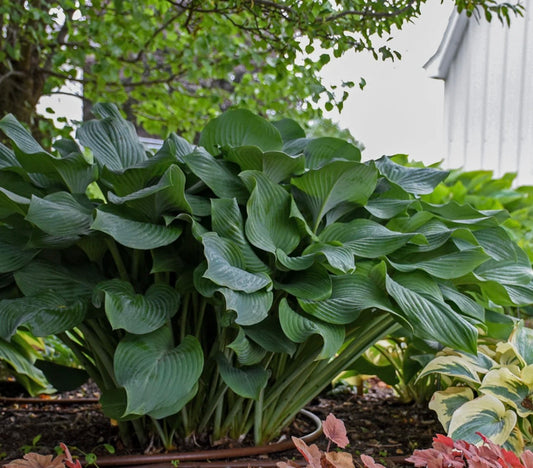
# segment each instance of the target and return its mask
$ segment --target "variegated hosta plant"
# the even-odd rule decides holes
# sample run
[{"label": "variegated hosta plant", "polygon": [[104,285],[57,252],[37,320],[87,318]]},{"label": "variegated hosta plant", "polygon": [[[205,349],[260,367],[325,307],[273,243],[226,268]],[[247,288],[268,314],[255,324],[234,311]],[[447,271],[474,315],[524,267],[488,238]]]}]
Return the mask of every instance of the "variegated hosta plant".
[{"label": "variegated hosta plant", "polygon": [[451,438],[481,444],[481,438],[476,433],[482,433],[495,443],[519,453],[528,448],[533,447],[533,330],[525,327],[523,321],[518,321],[508,341],[500,341],[493,345],[480,345],[476,355],[445,349],[422,370],[421,377],[436,373],[443,375],[449,385],[445,390],[436,392],[428,406],[436,412],[441,423]]},{"label": "variegated hosta plant", "polygon": [[[484,309],[478,302],[511,305],[533,302],[530,262],[499,225],[509,216],[503,211],[480,211],[458,203],[432,204],[419,200],[447,176],[437,169],[404,167],[389,157],[362,163],[359,148],[336,138],[308,139],[296,122],[284,119],[273,124],[245,110],[233,110],[206,124],[197,147],[172,134],[155,154],[144,150],[132,127],[112,105],[98,105],[93,108],[99,119],[83,123],[74,140],[57,140],[54,153],[44,150],[11,115],[0,121],[0,129],[13,141],[11,149],[0,145],[0,354],[20,328],[39,336],[55,334],[70,346],[102,391],[101,404],[107,415],[119,421],[125,438],[133,431],[142,444],[149,439],[149,431],[156,431],[170,448],[174,434],[237,438],[252,432],[258,443],[274,438],[296,413],[377,340],[403,326],[417,336],[474,354],[479,326],[483,327]],[[14,367],[22,362],[4,354]]]}]

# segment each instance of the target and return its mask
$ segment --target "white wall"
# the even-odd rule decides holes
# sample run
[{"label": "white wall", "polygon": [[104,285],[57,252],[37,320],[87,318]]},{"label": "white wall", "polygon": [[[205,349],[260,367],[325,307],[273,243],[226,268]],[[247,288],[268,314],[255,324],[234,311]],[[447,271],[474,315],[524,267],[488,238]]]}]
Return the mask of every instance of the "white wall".
[{"label": "white wall", "polygon": [[533,14],[526,14],[526,18],[513,18],[510,30],[496,19],[491,22],[470,20],[456,55],[450,67],[445,85],[445,125],[447,137],[447,155],[445,165],[451,168],[462,167],[466,170],[486,169],[493,170],[497,176],[509,172],[518,172],[517,185],[533,184]]}]

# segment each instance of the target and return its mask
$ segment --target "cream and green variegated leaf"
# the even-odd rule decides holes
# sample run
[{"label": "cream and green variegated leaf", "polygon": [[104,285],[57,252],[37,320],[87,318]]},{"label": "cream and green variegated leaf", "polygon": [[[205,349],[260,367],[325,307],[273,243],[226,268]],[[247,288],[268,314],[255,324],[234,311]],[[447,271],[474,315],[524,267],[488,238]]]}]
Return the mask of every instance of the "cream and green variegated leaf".
[{"label": "cream and green variegated leaf", "polygon": [[533,364],[533,330],[525,326],[522,320],[515,325],[514,329],[509,338],[509,341],[516,350],[517,355],[524,365],[529,365]]},{"label": "cream and green variegated leaf", "polygon": [[449,354],[442,356],[437,356],[424,367],[418,377],[420,379],[430,374],[437,373],[460,379],[460,380],[477,384],[481,384],[481,380],[478,374],[480,371],[484,373],[489,371],[486,369],[482,369],[475,361],[472,356],[460,353],[462,354]]},{"label": "cream and green variegated leaf", "polygon": [[96,287],[105,293],[105,312],[113,329],[123,329],[130,333],[142,335],[155,331],[162,326],[173,316],[177,313],[180,302],[180,295],[175,289],[166,284],[152,284],[144,294],[137,294],[130,283],[117,279],[113,279],[100,284]]},{"label": "cream and green variegated leaf", "polygon": [[[498,342],[496,345],[497,358],[499,363],[504,366],[510,368],[514,368],[518,369],[526,365],[522,357],[518,355],[518,351],[514,345],[508,341],[504,342]],[[519,372],[515,372],[516,375],[519,375]]]},{"label": "cream and green variegated leaf", "polygon": [[481,386],[479,390],[485,394],[491,395],[508,404],[515,409],[520,417],[526,417],[533,414],[533,364],[522,369],[519,376],[512,372],[509,368],[505,367],[494,369],[487,373],[483,379]]},{"label": "cream and green variegated leaf", "polygon": [[252,293],[272,286],[272,281],[266,273],[252,273],[245,270],[245,259],[239,245],[231,240],[221,237],[216,232],[209,232],[202,235],[202,241],[204,248],[204,254],[207,261],[208,268],[204,274],[205,278],[209,279],[220,286],[247,293]]},{"label": "cream and green variegated leaf", "polygon": [[246,205],[247,217],[245,224],[245,230],[246,236],[250,243],[256,247],[267,252],[275,253],[278,248],[288,255],[297,247],[301,239],[300,230],[295,220],[290,217],[292,210],[292,199],[288,192],[280,185],[272,183],[263,173],[255,171],[244,171],[240,175],[251,193]]},{"label": "cream and green variegated leaf", "polygon": [[221,377],[231,390],[232,390],[238,395],[255,400],[259,399],[261,391],[265,388],[270,375],[269,372],[259,365],[251,366],[246,366],[239,368],[233,366],[223,354],[219,353],[216,358]]},{"label": "cream and green variegated leaf", "polygon": [[[191,336],[186,336],[177,347],[175,344],[172,331],[169,327],[165,326],[146,335],[128,335],[119,342],[114,357],[114,367],[117,383],[126,389],[127,397],[127,404],[123,416],[149,414],[159,418],[173,414],[178,410],[177,403],[186,404],[185,397],[193,398],[192,392],[202,372],[204,360],[202,348],[197,339]],[[160,409],[168,409],[167,414],[162,413]]]},{"label": "cream and green variegated leaf", "polygon": [[259,362],[263,359],[266,354],[266,350],[249,339],[242,328],[239,328],[239,331],[236,337],[231,343],[227,345],[227,348],[232,349],[236,354],[239,364],[249,366],[260,363]]},{"label": "cream and green variegated leaf", "polygon": [[504,404],[498,399],[490,395],[485,395],[466,402],[453,413],[448,429],[448,436],[455,440],[463,440],[473,443],[478,443],[482,440],[475,432],[480,432],[496,444],[501,445],[505,443],[509,438],[517,422],[517,416],[515,412],[506,408]]},{"label": "cream and green variegated leaf", "polygon": [[430,409],[436,412],[437,416],[445,431],[448,431],[450,422],[455,411],[465,403],[474,399],[474,394],[471,388],[465,387],[449,387],[444,390],[435,392],[432,397],[428,405]]},{"label": "cream and green variegated leaf", "polygon": [[312,320],[303,316],[292,309],[284,298],[280,303],[279,308],[279,320],[284,333],[291,340],[296,343],[302,343],[312,335],[316,334],[322,337],[324,344],[317,359],[332,358],[341,347],[344,341],[345,335],[345,331],[344,327],[323,322],[317,319]]}]

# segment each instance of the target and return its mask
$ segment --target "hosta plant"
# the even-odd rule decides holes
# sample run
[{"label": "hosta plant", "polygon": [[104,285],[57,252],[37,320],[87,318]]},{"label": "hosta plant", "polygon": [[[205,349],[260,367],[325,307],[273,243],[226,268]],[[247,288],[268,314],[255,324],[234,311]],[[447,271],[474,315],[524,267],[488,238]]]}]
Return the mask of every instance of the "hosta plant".
[{"label": "hosta plant", "polygon": [[498,342],[490,347],[486,344],[480,345],[477,355],[445,349],[423,369],[421,376],[437,373],[445,377],[448,388],[435,393],[429,407],[435,411],[444,428],[453,439],[462,439],[472,443],[480,443],[482,438],[476,433],[482,433],[493,442],[520,453],[527,447],[533,448],[533,330],[527,329],[521,321],[516,324],[508,340]]},{"label": "hosta plant", "polygon": [[296,413],[375,342],[403,326],[419,337],[474,354],[479,328],[483,328],[484,309],[478,302],[517,305],[533,301],[529,260],[500,225],[509,215],[504,211],[481,211],[458,203],[432,204],[419,200],[448,175],[437,169],[404,167],[389,157],[363,163],[359,149],[343,140],[328,137],[309,139],[294,121],[284,119],[273,124],[245,110],[233,110],[205,125],[197,147],[172,134],[156,153],[146,152],[131,126],[113,105],[95,105],[97,119],[83,123],[74,140],[57,140],[53,153],[42,148],[11,115],[0,120],[0,128],[12,142],[11,148],[0,145],[0,348],[8,346],[18,330],[24,329],[36,336],[56,335],[71,348],[101,390],[103,412],[119,421],[124,439],[135,436],[144,444],[154,430],[170,448],[174,436],[242,437],[251,432],[258,443],[274,438]]}]

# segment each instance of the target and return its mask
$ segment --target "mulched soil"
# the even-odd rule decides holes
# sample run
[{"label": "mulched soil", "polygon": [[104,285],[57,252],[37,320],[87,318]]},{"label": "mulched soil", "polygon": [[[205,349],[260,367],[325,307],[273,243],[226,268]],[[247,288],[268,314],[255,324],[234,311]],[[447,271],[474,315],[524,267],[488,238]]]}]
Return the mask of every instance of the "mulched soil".
[{"label": "mulched soil", "polygon": [[[97,403],[85,402],[86,399],[98,397],[98,391],[95,386],[87,385],[74,392],[62,394],[53,398],[68,399],[84,399],[79,403],[66,405],[50,400],[37,404],[12,402],[1,397],[23,397],[20,389],[9,383],[0,383],[0,465],[9,460],[21,457],[25,450],[51,455],[60,442],[64,442],[70,447],[77,447],[72,452],[82,457],[82,453],[94,453],[98,455],[106,455],[103,443],[114,446],[118,455],[131,453],[118,440],[118,431],[100,411]],[[369,454],[389,467],[412,466],[399,461],[412,453],[414,449],[430,447],[434,435],[443,431],[433,412],[422,406],[401,403],[394,396],[391,390],[380,382],[375,381],[362,396],[346,391],[324,393],[306,408],[324,420],[330,412],[345,423],[350,444],[347,449],[358,461],[360,453]],[[304,434],[312,431],[313,427],[307,418],[299,416],[287,432],[287,436]],[[296,450],[268,455],[269,460],[302,459]],[[322,435],[316,442],[322,449],[326,449],[326,441]],[[191,449],[184,446],[177,451],[186,451]],[[197,447],[193,450],[205,449],[210,447]]]}]

